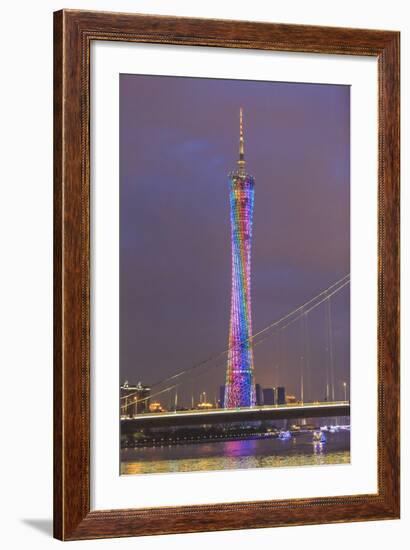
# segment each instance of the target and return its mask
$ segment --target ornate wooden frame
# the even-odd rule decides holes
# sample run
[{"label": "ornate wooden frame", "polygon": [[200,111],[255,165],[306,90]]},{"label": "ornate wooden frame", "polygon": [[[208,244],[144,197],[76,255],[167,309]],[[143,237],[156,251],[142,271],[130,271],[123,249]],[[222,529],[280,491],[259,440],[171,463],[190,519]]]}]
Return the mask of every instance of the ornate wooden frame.
[{"label": "ornate wooden frame", "polygon": [[[399,488],[399,149],[399,48],[400,36],[398,32],[219,20],[211,20],[114,13],[64,10],[54,13],[54,352],[54,536],[66,540],[265,527],[399,518]],[[378,85],[379,89],[378,244],[379,271],[378,292],[378,493],[337,497],[123,510],[90,510],[89,485],[90,456],[89,445],[90,410],[89,371],[90,340],[89,333],[90,304],[89,297],[89,273],[90,259],[89,236],[90,210],[89,96],[90,46],[92,40],[122,41],[254,49],[375,56],[378,61]]]}]

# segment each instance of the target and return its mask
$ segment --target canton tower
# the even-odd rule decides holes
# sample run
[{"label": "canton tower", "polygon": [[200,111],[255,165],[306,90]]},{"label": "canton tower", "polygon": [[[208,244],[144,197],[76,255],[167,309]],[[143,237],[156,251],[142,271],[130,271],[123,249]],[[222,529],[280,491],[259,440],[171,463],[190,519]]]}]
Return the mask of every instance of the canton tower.
[{"label": "canton tower", "polygon": [[224,408],[250,407],[255,405],[256,398],[255,394],[252,337],[251,302],[251,253],[252,225],[254,202],[254,178],[246,173],[244,149],[243,115],[241,107],[240,119],[239,158],[237,162],[237,169],[229,174],[230,198],[231,237],[232,259],[232,280],[230,326],[229,331],[229,346],[226,375],[224,402]]}]

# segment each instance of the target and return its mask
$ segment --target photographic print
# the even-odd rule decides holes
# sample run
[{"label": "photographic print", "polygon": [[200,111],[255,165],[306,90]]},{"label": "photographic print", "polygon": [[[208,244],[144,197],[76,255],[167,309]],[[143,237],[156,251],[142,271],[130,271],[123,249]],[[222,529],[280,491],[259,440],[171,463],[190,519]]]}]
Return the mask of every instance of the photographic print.
[{"label": "photographic print", "polygon": [[64,541],[147,535],[391,519],[400,518],[399,236],[400,222],[400,32],[390,31],[60,9],[54,16],[54,385],[54,536]]},{"label": "photographic print", "polygon": [[119,381],[120,471],[123,475],[253,468],[316,466],[350,463],[350,86],[339,85],[120,74],[120,377]]}]

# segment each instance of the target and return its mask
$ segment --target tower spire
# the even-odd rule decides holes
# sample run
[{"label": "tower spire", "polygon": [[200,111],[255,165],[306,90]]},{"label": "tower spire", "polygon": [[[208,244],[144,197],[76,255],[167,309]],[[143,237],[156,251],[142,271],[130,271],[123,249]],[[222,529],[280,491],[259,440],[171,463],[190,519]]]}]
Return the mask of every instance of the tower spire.
[{"label": "tower spire", "polygon": [[244,142],[243,119],[243,110],[241,106],[240,109],[240,129],[239,148],[238,171],[240,176],[245,176],[246,174],[245,164],[244,151]]}]

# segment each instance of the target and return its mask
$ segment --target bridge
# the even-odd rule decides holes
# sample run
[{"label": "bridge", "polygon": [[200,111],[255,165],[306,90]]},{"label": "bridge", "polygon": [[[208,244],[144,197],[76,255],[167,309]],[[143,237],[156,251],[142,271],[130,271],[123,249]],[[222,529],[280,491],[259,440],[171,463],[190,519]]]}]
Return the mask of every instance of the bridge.
[{"label": "bridge", "polygon": [[[217,400],[215,389],[212,403],[206,402],[206,392],[201,391],[210,379],[221,384],[222,378],[218,371],[225,372],[228,357],[236,352],[229,347],[149,385],[148,392],[144,394],[136,387],[120,397],[121,430],[129,430],[152,426],[210,425],[222,422],[234,422],[334,416],[350,416],[348,369],[342,376],[335,368],[336,349],[333,341],[335,328],[332,317],[332,299],[351,284],[349,273],[313,297],[255,333],[245,341],[255,348],[263,343],[272,347],[271,379],[270,388],[282,386],[282,381],[285,377],[285,371],[291,364],[296,373],[292,390],[299,404],[273,405],[269,404],[238,408],[224,407],[224,400]],[[167,412],[148,412],[150,402],[165,399]],[[323,332],[317,350],[312,350],[310,336],[314,330]],[[315,322],[310,326],[310,316],[315,312]],[[259,396],[258,403],[264,403]],[[322,366],[319,372],[318,364]]]},{"label": "bridge", "polygon": [[122,433],[136,431],[144,428],[175,427],[197,425],[211,425],[223,423],[256,421],[313,418],[350,416],[350,403],[346,401],[335,401],[333,402],[318,402],[302,404],[271,405],[248,408],[199,410],[188,410],[171,412],[143,413],[130,418],[121,418],[121,429]]}]

